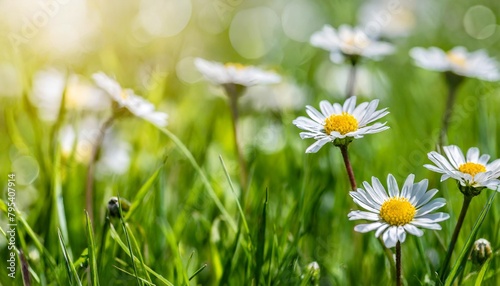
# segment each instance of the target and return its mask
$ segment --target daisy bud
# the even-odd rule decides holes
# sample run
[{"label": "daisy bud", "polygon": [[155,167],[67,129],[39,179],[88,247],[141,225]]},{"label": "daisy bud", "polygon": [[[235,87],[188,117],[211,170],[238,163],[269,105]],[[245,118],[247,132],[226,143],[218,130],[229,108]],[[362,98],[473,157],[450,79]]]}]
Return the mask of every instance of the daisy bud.
[{"label": "daisy bud", "polygon": [[[111,217],[119,217],[119,209],[118,198],[116,197],[111,197],[109,201],[108,202],[108,206],[107,204],[108,211]],[[127,200],[120,198],[121,208],[122,208],[122,212],[125,212],[129,210],[130,206],[130,202],[127,201]]]},{"label": "daisy bud", "polygon": [[471,259],[473,263],[480,266],[481,265],[489,258],[491,257],[492,253],[491,245],[489,241],[485,239],[481,238],[477,240],[474,243],[471,253]]}]

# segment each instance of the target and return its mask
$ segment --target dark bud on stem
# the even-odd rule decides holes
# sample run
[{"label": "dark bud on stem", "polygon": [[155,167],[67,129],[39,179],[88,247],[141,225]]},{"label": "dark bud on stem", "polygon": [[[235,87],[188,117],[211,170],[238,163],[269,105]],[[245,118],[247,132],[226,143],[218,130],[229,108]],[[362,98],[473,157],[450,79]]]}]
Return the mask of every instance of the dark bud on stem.
[{"label": "dark bud on stem", "polygon": [[[112,217],[119,217],[119,205],[118,198],[116,197],[111,197],[109,201],[107,206],[109,214]],[[120,198],[121,208],[122,208],[122,212],[126,212],[129,210],[130,206],[130,202],[122,198]]]},{"label": "dark bud on stem", "polygon": [[489,241],[485,239],[482,238],[475,241],[470,256],[473,263],[480,266],[481,265],[489,258],[491,257],[492,253],[491,245]]}]

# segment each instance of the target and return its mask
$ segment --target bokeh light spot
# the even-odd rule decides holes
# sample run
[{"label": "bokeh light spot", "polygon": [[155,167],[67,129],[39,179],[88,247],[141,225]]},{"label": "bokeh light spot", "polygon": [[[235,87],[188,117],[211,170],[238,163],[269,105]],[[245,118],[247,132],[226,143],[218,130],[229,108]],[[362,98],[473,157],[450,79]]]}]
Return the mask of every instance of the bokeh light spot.
[{"label": "bokeh light spot", "polygon": [[317,30],[319,30],[324,23],[323,19],[320,15],[318,7],[313,3],[300,0],[298,1],[294,1],[287,4],[283,11],[282,18],[282,26],[285,34],[290,38],[296,41],[303,42],[308,42],[311,35]]},{"label": "bokeh light spot", "polygon": [[476,5],[468,9],[464,16],[463,22],[466,32],[472,37],[478,39],[485,39],[491,36],[495,33],[496,27],[496,17],[492,10],[484,6],[480,5]]},{"label": "bokeh light spot", "polygon": [[230,27],[230,41],[235,50],[243,57],[251,59],[255,59],[263,56],[269,52],[275,44],[277,40],[277,36],[279,29],[279,19],[277,15],[272,9],[264,7],[258,7],[241,11],[235,15]]}]

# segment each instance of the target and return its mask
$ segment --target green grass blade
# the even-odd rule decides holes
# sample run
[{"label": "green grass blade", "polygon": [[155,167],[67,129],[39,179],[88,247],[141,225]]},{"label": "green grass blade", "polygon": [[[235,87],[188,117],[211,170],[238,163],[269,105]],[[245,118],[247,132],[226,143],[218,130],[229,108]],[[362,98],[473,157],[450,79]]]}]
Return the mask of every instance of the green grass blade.
[{"label": "green grass blade", "polygon": [[139,259],[142,269],[143,273],[145,273],[147,277],[146,280],[150,282],[152,282],[150,277],[148,273],[145,269],[145,264],[144,259],[141,253],[141,250],[137,241],[132,231],[128,225],[126,223],[126,227],[131,240],[136,250],[138,259]]},{"label": "green grass blade", "polygon": [[165,226],[161,226],[161,230],[163,233],[172,251],[172,253],[175,253],[174,260],[176,261],[172,264],[176,264],[178,276],[180,276],[183,280],[183,284],[189,285],[189,280],[187,276],[186,269],[183,264],[179,248],[178,243],[175,236],[173,231],[168,223],[166,223]]},{"label": "green grass blade", "polygon": [[245,230],[246,231],[248,235],[250,235],[250,231],[242,208],[235,191],[234,188],[233,184],[231,180],[228,172],[224,162],[221,155],[219,155],[219,159],[223,168],[223,170],[230,186],[231,190],[233,193],[235,197],[236,203],[241,217]]},{"label": "green grass blade", "polygon": [[76,284],[81,286],[82,284],[72,262],[72,259],[67,251],[64,240],[61,233],[60,229],[58,229],[58,233],[59,241],[65,261],[66,270],[67,270],[71,285],[74,285],[74,280]]},{"label": "green grass blade", "polygon": [[492,204],[496,194],[496,192],[493,192],[484,207],[476,221],[469,235],[468,239],[454,265],[447,278],[445,282],[445,286],[450,286],[463,269],[465,264],[467,260],[468,255],[475,240],[476,235],[486,216]]},{"label": "green grass blade", "polygon": [[95,248],[94,236],[91,222],[87,211],[85,211],[86,221],[87,236],[88,248],[89,262],[90,270],[90,274],[91,284],[95,286],[99,286],[99,281],[97,267],[97,263],[96,254],[97,252]]},{"label": "green grass blade", "polygon": [[268,201],[268,191],[266,188],[266,196],[265,201],[263,205],[262,215],[260,219],[259,227],[257,237],[256,261],[255,272],[255,277],[256,285],[260,285],[260,278],[264,261],[265,240],[266,224],[267,209]]},{"label": "green grass blade", "polygon": [[190,281],[203,270],[209,265],[205,264],[197,270],[189,277],[189,281]]},{"label": "green grass blade", "polygon": [[[123,251],[129,256],[131,256],[131,255],[128,248],[125,244],[120,238],[113,225],[111,223],[110,228],[110,232],[111,236],[118,244]],[[145,264],[145,269],[159,280],[166,285],[170,286],[174,286],[174,284],[173,284],[161,275],[152,270],[151,268],[146,265]],[[134,256],[134,259],[138,260],[138,258]]]},{"label": "green grass blade", "polygon": [[[127,271],[115,265],[112,266],[114,267],[118,270],[130,276],[135,277],[137,277],[134,274]],[[146,280],[146,279],[138,277],[141,281],[142,282],[148,285],[156,285],[151,282]]]},{"label": "green grass blade", "polygon": [[128,220],[132,215],[139,207],[141,205],[142,201],[146,195],[157,178],[160,172],[163,165],[157,169],[148,179],[144,184],[139,190],[134,198],[131,203],[130,209],[128,211],[125,216],[125,220]]},{"label": "green grass blade", "polygon": [[[54,204],[56,207],[56,212],[60,230],[62,233],[62,238],[68,238],[67,222],[64,208],[64,204],[62,192],[61,171],[61,156],[60,149],[57,147],[54,160],[53,181],[53,196]],[[67,244],[67,241],[64,242]],[[71,250],[68,251],[71,253]]]},{"label": "green grass blade", "polygon": [[120,220],[121,225],[125,235],[128,249],[130,254],[132,264],[137,283],[139,286],[142,284],[138,274],[137,267],[135,262],[135,258],[131,243],[130,237],[128,231],[125,221],[123,218],[123,215],[121,207],[121,200],[119,196],[118,197],[118,205]]},{"label": "green grass blade", "polygon": [[485,275],[489,267],[491,261],[493,257],[493,256],[487,259],[482,266],[480,272],[479,272],[475,282],[475,286],[481,286],[483,281],[485,277]]},{"label": "green grass blade", "polygon": [[192,165],[195,169],[199,175],[202,181],[206,188],[209,195],[212,199],[231,228],[236,232],[237,230],[237,225],[234,219],[233,219],[217,196],[214,190],[208,180],[207,177],[201,168],[197,163],[195,159],[191,153],[178,137],[173,134],[173,133],[166,129],[159,129],[176,144]]}]

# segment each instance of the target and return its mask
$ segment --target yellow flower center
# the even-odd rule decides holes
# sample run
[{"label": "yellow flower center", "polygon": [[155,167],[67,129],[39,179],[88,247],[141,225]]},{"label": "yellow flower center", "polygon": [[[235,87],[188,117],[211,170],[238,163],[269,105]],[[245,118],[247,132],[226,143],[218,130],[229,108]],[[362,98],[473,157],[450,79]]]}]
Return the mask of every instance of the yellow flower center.
[{"label": "yellow flower center", "polygon": [[122,90],[120,94],[121,98],[124,100],[126,100],[128,98],[128,94],[124,91],[126,90]]},{"label": "yellow flower center", "polygon": [[339,115],[334,114],[326,118],[324,126],[326,133],[329,134],[333,131],[336,131],[343,135],[344,135],[350,132],[356,131],[358,128],[358,121],[349,113],[344,112]]},{"label": "yellow flower center", "polygon": [[407,224],[412,221],[414,217],[416,212],[416,208],[405,198],[399,197],[393,197],[384,202],[381,207],[380,212],[380,217],[387,223],[392,226],[401,226]]},{"label": "yellow flower center", "polygon": [[486,172],[486,169],[484,165],[476,163],[470,162],[469,162],[461,165],[460,165],[458,169],[460,172],[469,174],[473,177],[477,174],[482,172]]},{"label": "yellow flower center", "polygon": [[447,53],[447,57],[450,62],[455,65],[460,67],[464,67],[466,64],[466,57],[462,54],[461,54],[451,51]]},{"label": "yellow flower center", "polygon": [[225,64],[226,69],[231,67],[236,69],[237,70],[242,70],[246,68],[246,66],[240,63],[235,63],[229,62]]}]

